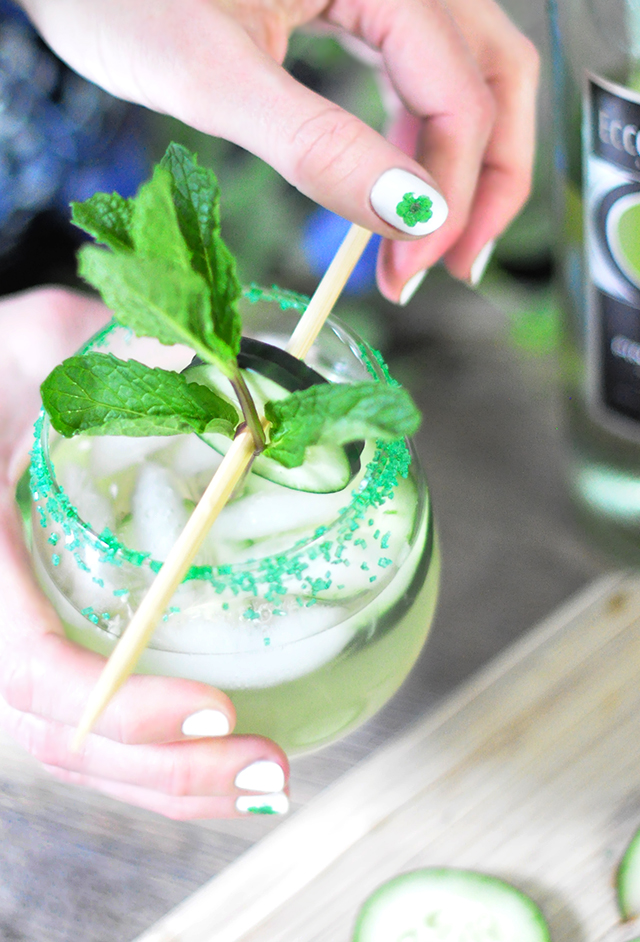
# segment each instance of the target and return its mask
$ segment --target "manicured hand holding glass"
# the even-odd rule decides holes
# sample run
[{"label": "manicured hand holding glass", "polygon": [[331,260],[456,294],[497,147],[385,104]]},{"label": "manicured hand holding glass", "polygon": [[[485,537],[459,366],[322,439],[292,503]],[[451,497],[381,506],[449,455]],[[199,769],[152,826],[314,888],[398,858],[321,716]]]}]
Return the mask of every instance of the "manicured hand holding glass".
[{"label": "manicured hand holding glass", "polygon": [[16,482],[25,465],[40,400],[39,385],[47,373],[110,318],[102,303],[61,289],[41,289],[0,301],[0,600],[0,726],[58,778],[96,788],[116,798],[177,818],[233,817],[253,809],[287,810],[288,802],[284,791],[288,768],[286,756],[273,742],[257,736],[231,736],[236,714],[228,696],[203,683],[163,677],[133,676],[115,697],[79,755],[70,751],[70,741],[89,694],[102,670],[105,659],[68,641],[54,612],[37,585],[24,541],[14,496]]},{"label": "manicured hand holding glass", "polygon": [[[493,242],[523,204],[530,185],[537,54],[491,0],[383,0],[276,0],[252,3],[235,0],[75,0],[21,0],[45,39],[74,69],[120,97],[175,116],[202,131],[229,139],[260,156],[309,197],[344,217],[385,236],[380,255],[379,285],[387,297],[406,303],[426,270],[442,257],[454,275],[477,283]],[[287,759],[277,745],[257,736],[228,736],[236,718],[228,697],[203,683],[150,676],[132,676],[114,699],[80,755],[70,752],[72,732],[104,661],[65,639],[60,623],[35,583],[14,501],[14,485],[26,461],[42,378],[107,319],[106,309],[97,302],[63,291],[43,289],[0,302],[0,725],[56,775],[173,817],[226,817],[267,806],[276,811],[286,810]],[[351,115],[297,83],[281,66],[290,32],[316,18],[375,49],[399,104],[388,141]]]},{"label": "manicured hand holding glass", "polygon": [[[386,237],[380,252],[378,282],[388,298],[406,304],[429,268],[442,257],[454,276],[478,283],[496,238],[521,208],[529,192],[533,151],[538,55],[493,0],[267,0],[144,0],[133,4],[124,0],[20,0],[52,48],[75,70],[118,96],[170,114],[207,133],[231,140],[264,159],[307,196],[342,216]],[[398,104],[388,141],[347,112],[299,84],[281,66],[292,30],[316,20],[364,43],[380,53],[380,66]]]}]

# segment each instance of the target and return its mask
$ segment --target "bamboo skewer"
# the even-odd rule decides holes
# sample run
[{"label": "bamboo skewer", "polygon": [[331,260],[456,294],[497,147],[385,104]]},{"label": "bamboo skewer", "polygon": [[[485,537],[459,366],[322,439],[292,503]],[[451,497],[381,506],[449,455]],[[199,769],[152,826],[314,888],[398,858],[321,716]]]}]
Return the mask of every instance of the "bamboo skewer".
[{"label": "bamboo skewer", "polygon": [[286,347],[287,352],[299,359],[304,359],[315,341],[327,317],[332,309],[369,240],[372,233],[354,224],[350,228],[312,297],[304,313],[293,332]]},{"label": "bamboo skewer", "polygon": [[[245,427],[236,437],[178,539],[172,548],[157,576],[109,658],[105,667],[90,695],[72,741],[72,749],[77,752],[113,696],[134,670],[140,656],[148,644],[159,620],[166,609],[173,595],[193,561],[203,541],[255,454],[255,444],[251,432]],[[302,360],[311,348],[372,234],[353,223],[324,275],[288,343],[287,352]]]}]

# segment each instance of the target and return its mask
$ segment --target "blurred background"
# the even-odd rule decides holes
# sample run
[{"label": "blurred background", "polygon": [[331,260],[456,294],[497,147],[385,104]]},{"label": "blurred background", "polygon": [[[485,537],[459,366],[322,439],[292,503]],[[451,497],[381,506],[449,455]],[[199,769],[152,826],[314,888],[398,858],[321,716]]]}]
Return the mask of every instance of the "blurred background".
[{"label": "blurred background", "polygon": [[[406,309],[382,300],[374,285],[375,244],[366,254],[338,306],[340,316],[384,353],[394,375],[411,389],[425,416],[416,442],[430,483],[440,529],[444,564],[440,605],[432,637],[412,675],[392,702],[362,729],[318,755],[300,758],[293,763],[292,800],[295,809],[359,760],[403,730],[483,664],[610,565],[576,523],[564,482],[563,390],[559,372],[559,313],[553,285],[552,154],[550,139],[549,74],[543,0],[504,0],[503,5],[544,54],[535,186],[527,207],[501,240],[479,292],[471,291],[436,266]],[[68,223],[68,203],[102,189],[131,196],[171,140],[184,143],[217,172],[223,191],[223,234],[238,257],[242,280],[283,286],[311,295],[348,224],[310,203],[260,160],[225,142],[204,137],[174,121],[121,103],[74,75],[54,57],[10,0],[0,0],[0,295],[47,282],[77,286],[74,255],[83,236]],[[20,940],[80,938],[108,942],[140,932],[273,827],[273,820],[195,823],[172,822],[44,779],[19,790],[0,773],[0,832],[11,839],[0,842],[0,937]],[[375,76],[331,39],[300,35],[292,40],[286,65],[296,78],[382,129],[386,120]],[[25,906],[37,891],[38,906]],[[244,224],[249,207],[253,226]]]}]

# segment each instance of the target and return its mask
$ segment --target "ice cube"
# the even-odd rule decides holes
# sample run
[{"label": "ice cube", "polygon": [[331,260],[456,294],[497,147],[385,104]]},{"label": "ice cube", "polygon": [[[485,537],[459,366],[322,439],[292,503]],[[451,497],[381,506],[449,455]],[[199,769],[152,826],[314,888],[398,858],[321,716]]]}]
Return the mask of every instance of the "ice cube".
[{"label": "ice cube", "polygon": [[195,676],[215,686],[227,689],[247,687],[266,687],[293,680],[317,669],[338,655],[351,639],[356,630],[353,621],[343,622],[344,610],[335,606],[316,605],[310,608],[299,608],[294,597],[283,599],[281,605],[285,615],[270,615],[272,607],[263,604],[265,619],[247,620],[241,613],[247,606],[246,599],[236,611],[223,614],[215,604],[200,607],[182,616],[175,616],[160,624],[154,634],[151,645],[164,651],[178,651],[189,660],[190,676]]},{"label": "ice cube", "polygon": [[222,540],[213,530],[210,543],[217,565],[229,565],[246,564],[247,562],[289,552],[297,539],[306,536],[306,532],[301,530],[299,534],[286,532],[273,537],[269,537],[256,541],[244,541]]},{"label": "ice cube", "polygon": [[232,539],[236,541],[258,540],[294,531],[304,531],[310,534],[318,527],[332,523],[339,511],[349,499],[344,492],[329,494],[316,494],[283,488],[265,480],[259,489],[227,505],[218,517],[214,530],[221,539]]},{"label": "ice cube", "polygon": [[173,436],[154,436],[140,437],[118,436],[98,436],[93,439],[93,446],[91,454],[91,470],[95,477],[109,477],[128,467],[138,464],[149,456],[162,449],[171,448],[174,444],[175,440]]},{"label": "ice cube", "polygon": [[223,457],[195,434],[176,437],[176,447],[172,462],[172,467],[181,478],[193,478],[206,471],[211,478],[219,466]]},{"label": "ice cube", "polygon": [[140,468],[132,497],[133,532],[135,536],[135,549],[151,553],[155,559],[164,560],[187,522],[189,512],[179,491],[178,483],[168,469],[152,462],[145,462]]}]

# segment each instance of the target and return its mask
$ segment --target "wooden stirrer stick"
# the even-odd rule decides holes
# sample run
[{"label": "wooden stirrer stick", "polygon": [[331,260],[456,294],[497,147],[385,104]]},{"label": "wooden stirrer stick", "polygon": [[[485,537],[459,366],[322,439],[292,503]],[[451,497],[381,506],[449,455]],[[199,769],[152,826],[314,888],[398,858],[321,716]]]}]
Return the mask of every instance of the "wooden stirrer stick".
[{"label": "wooden stirrer stick", "polygon": [[304,359],[312,346],[370,238],[371,232],[354,224],[350,228],[318,286],[305,311],[292,334],[286,348],[289,353],[299,359]]},{"label": "wooden stirrer stick", "polygon": [[[133,671],[141,654],[148,644],[158,622],[191,564],[208,532],[253,458],[255,446],[251,432],[245,428],[236,437],[178,539],[172,548],[157,576],[109,658],[89,698],[72,742],[72,749],[77,752],[113,696]],[[372,234],[353,223],[317,288],[305,312],[294,331],[287,346],[287,351],[301,360],[308,353]]]}]

